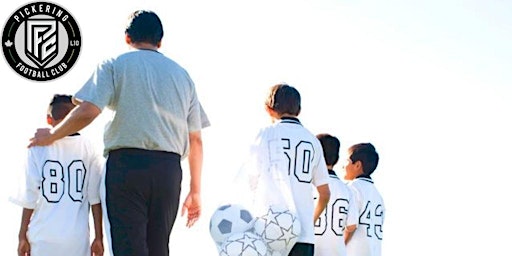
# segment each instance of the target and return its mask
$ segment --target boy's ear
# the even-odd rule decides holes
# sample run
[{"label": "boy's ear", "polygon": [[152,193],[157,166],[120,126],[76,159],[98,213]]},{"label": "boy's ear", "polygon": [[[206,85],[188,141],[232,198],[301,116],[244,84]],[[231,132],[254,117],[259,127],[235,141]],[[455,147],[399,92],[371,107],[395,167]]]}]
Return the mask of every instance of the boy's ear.
[{"label": "boy's ear", "polygon": [[362,165],[362,162],[360,161],[356,161],[354,164],[356,169],[360,171],[361,174],[365,173],[364,172]]},{"label": "boy's ear", "polygon": [[130,36],[126,33],[125,34],[125,42],[129,45],[131,45],[132,41]]},{"label": "boy's ear", "polygon": [[269,115],[273,118],[279,119],[277,118],[279,118],[279,114],[272,108],[267,105],[265,105],[265,109]]},{"label": "boy's ear", "polygon": [[47,120],[47,124],[52,125],[53,121],[53,118],[49,115],[48,114],[46,118]]},{"label": "boy's ear", "polygon": [[270,107],[267,105],[265,105],[265,109],[267,113],[271,116],[274,116],[275,111]]}]

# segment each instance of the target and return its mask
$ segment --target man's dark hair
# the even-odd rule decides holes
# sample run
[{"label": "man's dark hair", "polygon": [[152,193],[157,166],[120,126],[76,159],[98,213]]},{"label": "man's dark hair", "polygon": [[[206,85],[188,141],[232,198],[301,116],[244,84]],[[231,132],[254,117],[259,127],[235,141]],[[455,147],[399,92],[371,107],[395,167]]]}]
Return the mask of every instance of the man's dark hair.
[{"label": "man's dark hair", "polygon": [[160,19],[154,12],[146,10],[139,10],[134,12],[130,15],[128,19],[128,23],[126,27],[125,33],[130,36],[132,42],[146,42],[155,45],[160,42],[163,36],[163,27]]}]

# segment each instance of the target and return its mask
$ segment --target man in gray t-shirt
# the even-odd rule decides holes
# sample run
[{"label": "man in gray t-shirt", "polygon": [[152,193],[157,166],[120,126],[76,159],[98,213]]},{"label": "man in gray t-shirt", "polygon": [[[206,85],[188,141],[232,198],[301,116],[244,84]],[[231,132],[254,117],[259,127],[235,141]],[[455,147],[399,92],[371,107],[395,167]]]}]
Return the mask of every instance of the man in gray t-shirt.
[{"label": "man in gray t-shirt", "polygon": [[187,226],[192,226],[201,215],[200,187],[203,156],[201,133],[201,129],[210,126],[209,121],[200,104],[196,93],[194,84],[185,69],[158,51],[163,35],[162,25],[158,16],[150,11],[136,11],[130,16],[126,31],[126,42],[132,49],[128,52],[100,63],[91,77],[76,94],[74,98],[79,104],[60,125],[51,130],[39,129],[29,146],[48,145],[58,139],[82,129],[91,123],[105,107],[112,110],[114,115],[111,121],[107,124],[104,135],[104,155],[107,156],[104,205],[106,220],[108,241],[115,256],[128,255],[169,255],[169,236],[176,218],[179,205],[182,171],[180,163],[182,159],[188,156],[190,172],[190,190],[183,204],[183,213],[188,212]]}]

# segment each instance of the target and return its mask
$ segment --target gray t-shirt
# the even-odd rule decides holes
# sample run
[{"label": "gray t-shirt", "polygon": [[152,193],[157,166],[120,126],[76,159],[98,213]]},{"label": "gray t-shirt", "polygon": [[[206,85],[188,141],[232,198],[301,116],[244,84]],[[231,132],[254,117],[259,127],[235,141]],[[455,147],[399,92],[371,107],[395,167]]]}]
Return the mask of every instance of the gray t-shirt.
[{"label": "gray t-shirt", "polygon": [[103,62],[99,64],[91,77],[75,95],[78,100],[90,102],[103,110],[106,107],[114,111],[112,120],[106,125],[104,135],[104,155],[107,155],[109,151],[121,148],[137,148],[173,152],[179,154],[184,158],[188,155],[189,147],[188,136],[190,132],[199,130],[210,125],[196,94],[195,86],[185,69],[172,60],[157,51],[149,50],[134,50]]}]

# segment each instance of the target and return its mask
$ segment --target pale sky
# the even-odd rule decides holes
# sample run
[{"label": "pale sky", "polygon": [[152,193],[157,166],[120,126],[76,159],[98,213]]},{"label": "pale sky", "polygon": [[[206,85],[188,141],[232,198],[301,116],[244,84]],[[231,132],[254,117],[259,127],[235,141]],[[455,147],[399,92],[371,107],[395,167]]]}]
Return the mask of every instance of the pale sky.
[{"label": "pale sky", "polygon": [[[203,186],[204,215],[192,229],[185,228],[185,218],[178,218],[171,236],[171,255],[216,255],[216,250],[208,231],[209,217],[223,197],[241,163],[241,155],[255,136],[257,129],[270,123],[262,107],[267,87],[279,82],[287,82],[301,92],[303,100],[301,122],[314,133],[328,132],[340,138],[343,148],[359,142],[373,142],[382,157],[373,179],[384,197],[387,210],[384,226],[383,255],[446,255],[457,254],[504,255],[512,252],[508,245],[512,225],[508,217],[511,186],[503,176],[512,170],[510,165],[512,136],[512,2],[504,0],[412,0],[366,1],[344,0],[184,1],[123,1],[122,6],[113,1],[85,1],[57,0],[53,2],[70,11],[80,26],[82,47],[79,59],[67,74],[51,82],[32,82],[18,75],[4,61],[0,61],[1,92],[4,123],[2,131],[4,174],[0,187],[0,207],[4,212],[0,221],[1,255],[15,255],[21,209],[6,200],[14,188],[13,179],[20,172],[26,145],[36,128],[45,126],[46,107],[53,93],[75,93],[88,78],[97,62],[127,49],[123,37],[123,25],[128,14],[137,9],[151,9],[159,15],[164,25],[163,53],[177,61],[189,71],[212,125],[203,132],[205,147]],[[107,117],[106,113],[82,132],[102,145],[102,130]],[[27,3],[22,1],[5,1],[0,10],[1,26],[16,9]],[[185,178],[182,189],[188,193],[188,184]],[[186,246],[190,240],[201,246]],[[184,165],[184,177],[188,178],[188,168]],[[341,165],[334,168],[342,175]]]}]

